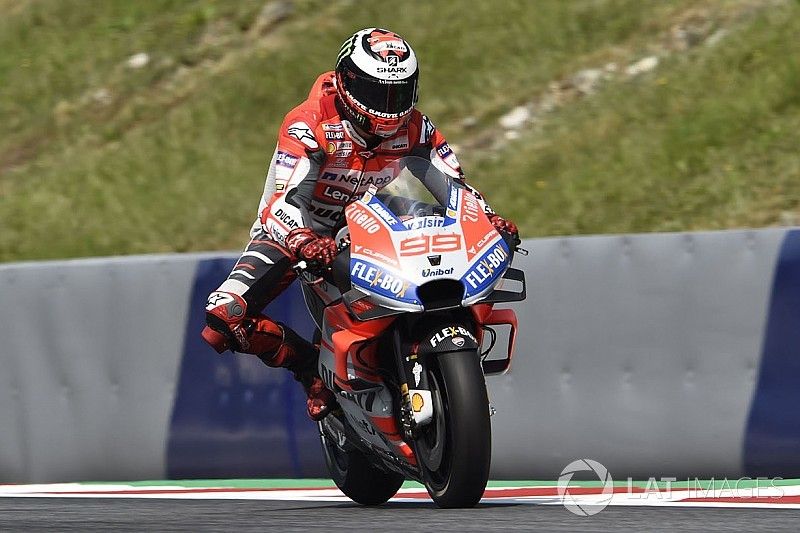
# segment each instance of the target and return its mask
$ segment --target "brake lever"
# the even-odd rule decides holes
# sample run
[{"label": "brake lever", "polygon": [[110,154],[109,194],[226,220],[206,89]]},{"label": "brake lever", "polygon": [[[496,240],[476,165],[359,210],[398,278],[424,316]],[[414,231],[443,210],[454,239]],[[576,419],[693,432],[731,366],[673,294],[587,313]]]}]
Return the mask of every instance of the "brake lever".
[{"label": "brake lever", "polygon": [[309,267],[308,263],[304,260],[300,260],[291,266],[292,270],[296,272],[299,275],[305,272]]}]

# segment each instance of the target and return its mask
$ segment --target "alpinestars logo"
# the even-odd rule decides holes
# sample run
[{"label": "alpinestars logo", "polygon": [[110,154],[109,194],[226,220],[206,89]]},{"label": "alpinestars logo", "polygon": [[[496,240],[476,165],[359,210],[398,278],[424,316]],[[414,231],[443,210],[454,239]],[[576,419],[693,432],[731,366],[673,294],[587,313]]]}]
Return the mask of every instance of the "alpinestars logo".
[{"label": "alpinestars logo", "polygon": [[287,128],[287,133],[309,147],[315,150],[319,146],[310,128],[304,122],[295,122]]}]

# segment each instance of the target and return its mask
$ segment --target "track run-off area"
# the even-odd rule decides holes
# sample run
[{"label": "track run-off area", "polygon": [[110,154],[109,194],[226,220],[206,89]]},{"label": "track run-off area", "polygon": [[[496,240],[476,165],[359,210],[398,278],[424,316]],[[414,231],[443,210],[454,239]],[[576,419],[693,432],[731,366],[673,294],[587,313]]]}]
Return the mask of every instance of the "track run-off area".
[{"label": "track run-off area", "polygon": [[605,487],[599,482],[571,481],[565,494],[554,481],[491,481],[480,504],[474,509],[438,510],[420,484],[409,482],[385,505],[369,508],[354,504],[326,479],[297,480],[222,480],[99,482],[21,485],[0,485],[0,530],[48,530],[71,531],[102,530],[168,530],[173,531],[278,529],[282,531],[306,530],[316,524],[328,530],[401,529],[410,522],[444,530],[464,531],[541,528],[570,531],[605,529],[690,530],[795,529],[800,520],[800,480],[705,480],[616,482]]}]

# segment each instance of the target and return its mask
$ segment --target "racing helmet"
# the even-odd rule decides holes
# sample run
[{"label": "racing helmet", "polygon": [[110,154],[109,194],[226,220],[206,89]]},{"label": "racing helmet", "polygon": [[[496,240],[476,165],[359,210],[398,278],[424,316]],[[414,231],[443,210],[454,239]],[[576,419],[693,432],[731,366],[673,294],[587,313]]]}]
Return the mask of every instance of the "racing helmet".
[{"label": "racing helmet", "polygon": [[382,137],[391,137],[407,122],[417,101],[418,77],[419,73],[416,56],[409,44],[398,35],[388,30],[377,28],[366,28],[355,33],[343,43],[337,61],[335,72],[337,97],[341,105],[344,117],[364,132]]}]

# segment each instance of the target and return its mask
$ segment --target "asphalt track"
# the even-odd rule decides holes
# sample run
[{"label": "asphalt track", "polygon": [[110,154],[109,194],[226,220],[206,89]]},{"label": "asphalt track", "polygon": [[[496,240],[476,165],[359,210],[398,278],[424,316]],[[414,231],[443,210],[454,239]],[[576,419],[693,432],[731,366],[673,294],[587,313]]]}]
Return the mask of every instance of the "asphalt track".
[{"label": "asphalt track", "polygon": [[637,507],[611,506],[594,516],[582,517],[573,515],[561,506],[493,503],[466,510],[440,510],[429,502],[397,502],[374,508],[367,508],[349,503],[257,500],[213,500],[62,498],[1,498],[0,503],[0,531],[237,531],[311,531],[316,528],[326,531],[400,531],[438,530],[443,531],[529,531],[533,530],[556,531],[751,531],[797,531],[800,520],[800,509],[741,509],[719,508]]}]

